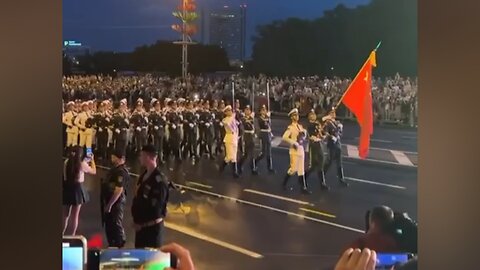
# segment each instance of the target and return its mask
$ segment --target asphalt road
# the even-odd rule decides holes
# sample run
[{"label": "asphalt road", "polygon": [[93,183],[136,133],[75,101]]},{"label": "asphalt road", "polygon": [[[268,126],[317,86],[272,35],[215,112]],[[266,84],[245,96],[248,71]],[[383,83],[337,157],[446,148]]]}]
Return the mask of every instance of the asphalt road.
[{"label": "asphalt road", "polygon": [[[339,255],[348,244],[361,234],[364,227],[364,212],[375,205],[383,204],[391,206],[395,210],[407,211],[413,218],[417,219],[417,170],[390,167],[351,161],[345,162],[344,170],[351,187],[345,188],[337,184],[333,169],[327,175],[327,183],[332,189],[328,192],[320,191],[317,179],[312,175],[309,180],[309,185],[314,194],[308,196],[300,194],[296,178],[292,178],[290,184],[295,187],[294,192],[286,193],[281,189],[281,182],[288,165],[288,152],[280,149],[273,149],[274,165],[278,174],[270,175],[266,172],[265,163],[260,163],[260,176],[251,176],[247,168],[240,179],[233,179],[228,166],[222,176],[218,173],[215,162],[205,159],[198,164],[193,165],[186,161],[178,168],[164,168],[169,178],[184,188],[185,194],[175,193],[172,197],[166,224],[165,242],[175,241],[190,249],[197,268],[209,270],[226,269],[331,269]],[[99,179],[105,176],[105,170],[99,169],[97,176],[87,178],[86,185],[92,200],[82,209],[79,233],[88,237],[101,232],[99,205]],[[129,212],[130,198],[128,202],[125,224],[127,231],[127,246],[133,246],[134,236]],[[130,170],[134,176],[141,171],[134,162],[129,162]],[[179,201],[183,202],[183,212],[178,206]]]}]

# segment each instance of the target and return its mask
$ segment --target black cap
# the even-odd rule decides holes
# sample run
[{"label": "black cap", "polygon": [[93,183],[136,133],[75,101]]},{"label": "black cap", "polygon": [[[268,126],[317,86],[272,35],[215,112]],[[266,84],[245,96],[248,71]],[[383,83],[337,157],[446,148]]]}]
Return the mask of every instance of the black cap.
[{"label": "black cap", "polygon": [[141,151],[151,155],[157,155],[157,151],[155,147],[152,145],[151,144],[143,146],[142,150]]},{"label": "black cap", "polygon": [[124,158],[125,158],[125,154],[124,151],[120,150],[116,150],[114,151],[113,151],[112,155],[116,156],[116,157],[121,159]]}]

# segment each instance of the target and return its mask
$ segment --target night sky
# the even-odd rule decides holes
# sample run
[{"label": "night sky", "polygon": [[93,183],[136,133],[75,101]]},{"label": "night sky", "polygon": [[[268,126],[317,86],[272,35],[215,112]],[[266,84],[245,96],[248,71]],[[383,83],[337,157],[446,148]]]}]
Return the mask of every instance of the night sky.
[{"label": "night sky", "polygon": [[[63,0],[63,39],[79,41],[97,51],[102,50],[122,52],[132,51],[137,46],[153,43],[158,40],[174,40],[178,39],[178,34],[171,29],[171,25],[177,21],[171,14],[175,7],[179,4],[181,0]],[[238,7],[242,3],[247,4],[247,57],[251,54],[252,43],[251,38],[255,33],[256,26],[269,23],[275,20],[284,19],[291,17],[310,19],[321,17],[324,11],[334,8],[338,4],[342,3],[348,7],[352,7],[369,3],[371,0],[196,0],[198,6],[205,5],[209,8],[221,7],[225,5]]]}]

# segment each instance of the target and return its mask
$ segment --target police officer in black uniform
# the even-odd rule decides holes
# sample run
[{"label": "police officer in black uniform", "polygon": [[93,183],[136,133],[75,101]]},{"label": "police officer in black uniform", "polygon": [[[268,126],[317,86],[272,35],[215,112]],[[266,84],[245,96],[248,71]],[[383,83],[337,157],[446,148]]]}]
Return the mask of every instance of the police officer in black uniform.
[{"label": "police officer in black uniform", "polygon": [[139,152],[143,146],[147,144],[148,134],[148,118],[143,108],[143,101],[141,99],[137,101],[135,110],[134,110],[130,119],[130,123],[132,124],[134,133],[133,134],[133,138],[135,142],[135,153]]},{"label": "police officer in black uniform", "polygon": [[325,174],[324,170],[325,160],[324,154],[323,141],[326,137],[323,133],[323,129],[321,123],[317,121],[317,117],[314,110],[309,112],[308,117],[309,122],[307,126],[307,132],[309,136],[309,168],[305,174],[306,180],[310,174],[316,170],[320,181],[320,186],[322,190],[329,190],[329,188],[326,184],[325,179]]},{"label": "police officer in black uniform", "polygon": [[183,114],[184,114],[183,118],[184,124],[183,123],[184,129],[184,142],[185,140],[184,149],[184,154],[183,152],[184,157],[190,156],[194,160],[198,158],[197,151],[197,124],[198,118],[197,120],[196,112],[194,109],[192,101],[187,101],[187,107]]},{"label": "police officer in black uniform", "polygon": [[135,186],[135,192],[131,210],[136,232],[135,235],[135,248],[157,248],[162,245],[164,221],[167,211],[167,206],[169,195],[169,182],[157,167],[157,154],[154,145],[148,145],[143,147],[140,156],[140,164],[145,167],[145,171],[140,176]]},{"label": "police officer in black uniform", "polygon": [[255,160],[255,163],[258,167],[258,163],[264,158],[266,158],[268,171],[273,174],[276,172],[273,168],[273,164],[271,154],[272,144],[271,146],[272,141],[271,122],[270,115],[265,105],[262,105],[260,111],[260,115],[257,119],[260,130],[259,135],[261,143],[261,152]]},{"label": "police officer in black uniform", "polygon": [[120,103],[120,107],[118,111],[113,115],[112,121],[113,129],[112,127],[113,132],[114,150],[116,152],[120,152],[125,153],[127,146],[127,133],[130,124],[129,119],[128,113],[126,107],[126,100],[122,100]]},{"label": "police officer in black uniform", "polygon": [[348,183],[344,180],[344,176],[342,162],[342,152],[340,138],[342,134],[343,129],[343,125],[338,121],[336,121],[336,113],[334,107],[328,114],[328,115],[323,118],[324,122],[324,127],[327,134],[327,145],[329,156],[324,169],[326,174],[332,163],[335,162],[337,170],[337,177],[339,182],[345,186],[348,186]]},{"label": "police officer in black uniform", "polygon": [[111,156],[111,161],[114,166],[108,173],[106,178],[101,178],[101,209],[103,225],[104,225],[107,239],[109,247],[113,247],[122,248],[126,241],[125,230],[124,232],[123,224],[124,210],[126,202],[126,191],[130,178],[129,173],[125,166],[125,154],[120,152],[114,152]]},{"label": "police officer in black uniform", "polygon": [[111,124],[111,117],[107,111],[106,102],[101,102],[99,106],[99,112],[95,114],[94,118],[95,118],[96,133],[97,141],[97,157],[101,159],[106,159],[108,152],[108,129]]},{"label": "police officer in black uniform", "polygon": [[244,115],[242,118],[244,130],[244,136],[243,140],[245,145],[243,154],[240,160],[239,165],[239,173],[241,174],[243,171],[243,166],[244,162],[248,160],[250,164],[250,168],[253,175],[257,175],[258,173],[256,165],[254,156],[255,144],[255,131],[254,116],[249,105],[247,105],[244,110]]},{"label": "police officer in black uniform", "polygon": [[166,119],[162,112],[161,108],[161,104],[159,100],[154,100],[152,103],[154,109],[149,115],[149,130],[151,135],[153,139],[153,144],[158,154],[159,161],[162,163],[164,162],[164,149],[163,145],[165,136]]},{"label": "police officer in black uniform", "polygon": [[199,120],[200,142],[200,154],[201,158],[207,152],[210,159],[214,159],[213,154],[212,148],[214,135],[214,126],[213,128],[214,115],[212,111],[210,111],[210,105],[208,100],[204,102],[202,110],[199,114]]}]

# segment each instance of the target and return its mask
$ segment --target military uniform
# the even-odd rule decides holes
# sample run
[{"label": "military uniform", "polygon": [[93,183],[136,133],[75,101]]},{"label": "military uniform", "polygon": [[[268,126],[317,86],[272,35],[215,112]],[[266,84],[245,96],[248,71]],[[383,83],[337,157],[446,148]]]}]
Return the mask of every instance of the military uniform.
[{"label": "military uniform", "polygon": [[[301,185],[303,193],[309,193],[304,173],[304,162],[305,154],[304,145],[306,138],[306,130],[298,122],[292,121],[292,122],[284,133],[282,139],[290,144],[289,154],[290,158],[290,166],[286,174],[284,179],[283,184],[284,189],[287,189],[288,180],[292,175],[297,174],[299,183]],[[298,115],[298,109],[293,109],[289,114],[290,118],[294,115]]]},{"label": "military uniform", "polygon": [[[275,173],[275,169],[274,171],[273,166],[271,151],[272,147],[271,143],[272,143],[271,120],[268,114],[265,116],[260,115],[257,119],[258,119],[258,123],[260,130],[259,135],[261,143],[261,152],[255,160],[256,166],[264,158],[266,158],[268,170],[271,173]],[[264,105],[262,109],[267,109]]]},{"label": "military uniform", "polygon": [[[239,169],[240,175],[243,171],[243,166],[244,162],[248,160],[250,164],[250,168],[253,175],[257,174],[257,169],[254,156],[255,144],[255,132],[254,115],[252,112],[249,116],[245,113],[242,119],[244,130],[244,138],[243,140],[245,145],[243,154],[241,159],[239,163]],[[251,109],[248,105],[245,109]]]},{"label": "military uniform", "polygon": [[215,135],[214,139],[215,143],[215,154],[218,155],[222,152],[223,141],[225,134],[225,129],[224,129],[222,120],[223,120],[225,116],[223,112],[224,106],[223,108],[224,104],[222,100],[221,105],[218,109],[214,110],[215,119],[214,120],[214,127]]},{"label": "military uniform", "polygon": [[[224,172],[223,171],[225,167],[229,162],[232,166],[233,176],[237,178],[239,177],[237,165],[238,143],[239,142],[238,135],[238,127],[239,125],[234,115],[230,116],[226,116],[222,121],[225,129],[225,136],[224,140],[225,148],[225,157],[223,162],[220,168],[220,172]],[[232,110],[231,106],[227,106],[223,111]]]},{"label": "military uniform", "polygon": [[111,124],[111,118],[108,112],[104,111],[106,112],[100,112],[95,115],[96,136],[97,138],[97,148],[98,156],[101,158],[107,158],[108,156],[108,131],[109,127]]},{"label": "military uniform", "polygon": [[[200,142],[200,157],[207,153],[212,160],[213,157],[213,150],[212,150],[214,134],[214,126],[213,128],[214,114],[209,110],[204,108],[199,114],[199,120]],[[208,103],[208,101],[205,102]]]},{"label": "military uniform", "polygon": [[140,151],[143,146],[147,144],[148,134],[148,118],[145,112],[144,112],[142,108],[141,110],[135,110],[132,114],[130,121],[133,127],[133,138],[135,142],[135,150],[136,152]]},{"label": "military uniform", "polygon": [[[67,147],[76,146],[78,142],[78,128],[74,123],[74,121],[77,115],[74,111],[70,109],[70,110],[64,113],[62,119],[63,117],[62,121],[66,126],[66,130],[67,138],[66,145]],[[75,103],[72,102],[68,102],[67,106],[71,106]]]},{"label": "military uniform", "polygon": [[163,145],[165,136],[166,120],[165,116],[163,116],[161,111],[159,111],[155,110],[151,112],[149,116],[149,120],[150,132],[153,138],[153,144],[158,154],[159,159],[162,163],[164,160],[164,152]]},{"label": "military uniform", "polygon": [[316,170],[320,181],[321,188],[328,191],[328,186],[326,185],[325,180],[324,165],[325,161],[323,145],[323,131],[320,123],[316,121],[309,121],[307,128],[308,133],[309,137],[309,161],[310,165],[305,175],[306,180],[310,174]]},{"label": "military uniform", "polygon": [[[102,178],[101,187],[101,207],[102,219],[104,226],[109,247],[114,247],[121,248],[124,246],[126,239],[125,232],[123,226],[124,209],[126,202],[126,190],[130,180],[130,176],[128,171],[123,164],[110,169],[106,178]],[[123,192],[113,205],[109,213],[105,213],[105,209],[109,203],[113,195],[116,188],[123,188]]]},{"label": "military uniform", "polygon": [[343,129],[343,125],[339,122],[332,118],[327,118],[324,125],[325,126],[325,130],[327,134],[327,145],[329,156],[324,168],[325,173],[327,173],[332,163],[335,162],[336,166],[337,174],[338,181],[344,185],[348,185],[344,178],[343,168],[342,161],[342,154],[341,143],[340,139]]},{"label": "military uniform", "polygon": [[129,128],[130,122],[129,123],[128,113],[119,111],[113,115],[112,121],[113,127],[113,133],[114,149],[116,152],[121,151],[122,153],[126,153],[126,151],[128,140],[128,135],[127,133]]},{"label": "military uniform", "polygon": [[88,148],[92,149],[92,141],[93,129],[92,131],[93,124],[93,120],[87,108],[87,103],[83,103],[81,108],[84,108],[84,111],[78,114],[78,115],[75,119],[74,124],[78,127],[79,131],[80,138],[79,139],[79,146]]},{"label": "military uniform", "polygon": [[190,156],[192,158],[197,158],[197,127],[198,129],[197,122],[198,120],[196,112],[191,108],[184,111],[183,121],[184,139],[184,146],[183,153],[184,157]]},{"label": "military uniform", "polygon": [[169,183],[162,175],[159,169],[157,168],[149,176],[146,171],[141,174],[135,187],[136,188],[131,209],[133,220],[137,228],[135,236],[135,248],[159,248],[162,244],[163,221],[166,216],[168,199],[169,197]]},{"label": "military uniform", "polygon": [[181,136],[182,136],[180,127],[182,123],[182,119],[179,114],[178,112],[172,110],[168,112],[167,111],[166,117],[168,124],[168,130],[169,136],[168,134],[169,149],[175,158],[176,161],[179,162],[181,161],[181,157],[180,148],[182,139]]}]

